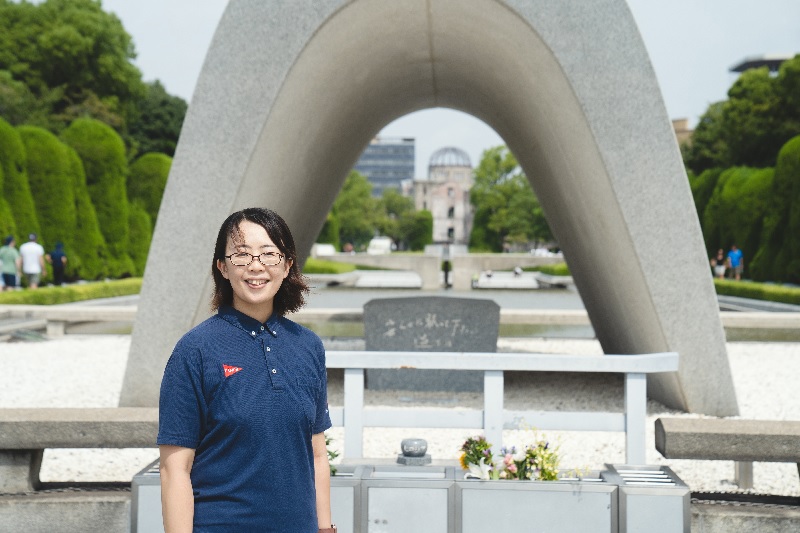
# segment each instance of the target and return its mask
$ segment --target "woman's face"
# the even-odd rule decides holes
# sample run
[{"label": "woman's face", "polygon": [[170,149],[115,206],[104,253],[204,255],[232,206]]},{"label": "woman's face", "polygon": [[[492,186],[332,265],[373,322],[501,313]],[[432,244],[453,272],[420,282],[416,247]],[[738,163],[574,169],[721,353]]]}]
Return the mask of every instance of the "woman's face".
[{"label": "woman's face", "polygon": [[[233,308],[261,322],[265,322],[272,315],[274,298],[288,274],[292,262],[283,257],[278,264],[271,266],[264,266],[257,256],[247,266],[235,266],[229,257],[222,260],[217,260],[217,266],[223,277],[230,281],[233,292]],[[240,235],[235,238],[228,237],[225,255],[248,253],[256,256],[266,253],[282,254],[263,227],[250,221],[243,221],[239,227]],[[252,259],[245,256],[247,260]]]}]

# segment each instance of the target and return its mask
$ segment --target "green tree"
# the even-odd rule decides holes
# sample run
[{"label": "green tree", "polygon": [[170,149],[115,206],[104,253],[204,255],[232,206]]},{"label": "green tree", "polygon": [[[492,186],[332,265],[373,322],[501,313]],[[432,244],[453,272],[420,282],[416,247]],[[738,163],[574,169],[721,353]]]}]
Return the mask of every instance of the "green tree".
[{"label": "green tree", "polygon": [[723,106],[723,130],[728,149],[727,166],[735,166],[744,165],[758,167],[774,166],[779,147],[788,140],[779,125],[781,121],[779,110],[782,106],[776,90],[776,85],[767,68],[761,68],[744,71],[728,92],[728,99]]},{"label": "green tree", "polygon": [[172,158],[162,153],[147,153],[138,158],[130,167],[130,172],[126,182],[128,198],[131,202],[138,201],[149,215],[153,225],[155,224],[172,162]]},{"label": "green tree", "polygon": [[376,218],[377,200],[372,197],[371,192],[372,187],[366,177],[356,171],[351,171],[334,203],[332,211],[339,223],[339,243],[352,243],[355,248],[359,249],[367,245],[375,233],[376,226],[375,222]]},{"label": "green tree", "polygon": [[129,125],[129,134],[136,144],[139,153],[154,152],[159,152],[172,157],[175,151],[184,118],[188,107],[186,101],[177,96],[170,95],[159,81],[146,84],[146,95],[138,104],[136,117]]},{"label": "green tree", "polygon": [[140,71],[132,64],[135,54],[131,39],[116,16],[103,11],[101,3],[95,0],[48,0],[35,4],[27,2],[19,3],[3,0],[0,7],[0,69],[10,72],[14,80],[24,83],[33,95],[41,101],[52,104],[51,113],[61,115],[59,120],[65,124],[75,117],[88,111],[98,118],[122,124],[135,113],[137,101],[143,97],[145,92]]},{"label": "green tree", "polygon": [[42,128],[31,126],[20,126],[18,130],[26,150],[28,175],[42,235],[40,242],[48,251],[58,242],[64,243],[68,257],[73,257],[77,254],[72,245],[75,234],[77,213],[76,213],[73,181],[68,171],[68,163],[65,145],[53,134]]},{"label": "green tree", "polygon": [[110,256],[108,248],[100,228],[95,209],[92,203],[87,184],[83,164],[78,154],[73,148],[66,146],[67,166],[67,172],[72,179],[74,194],[76,217],[75,235],[73,241],[73,249],[77,252],[77,257],[70,257],[67,266],[67,271],[71,274],[83,279],[94,280],[109,276],[108,263]]},{"label": "green tree", "polygon": [[49,91],[43,96],[37,98],[23,82],[14,79],[11,73],[6,70],[0,70],[0,115],[13,125],[28,124],[38,125],[49,128],[53,126],[53,122],[49,115],[50,110],[53,106],[53,99],[57,96],[57,92]]},{"label": "green tree", "polygon": [[62,140],[75,149],[82,161],[86,175],[88,188],[100,225],[100,229],[104,236],[110,253],[108,264],[109,274],[115,278],[135,273],[135,266],[129,255],[129,206],[126,190],[126,177],[128,170],[124,144],[121,138],[112,128],[101,122],[90,118],[75,120],[62,134]]},{"label": "green tree", "polygon": [[[10,235],[16,235],[17,232],[13,214],[10,207],[3,196],[0,196],[0,239],[4,239]],[[2,192],[3,188],[2,184],[4,179],[2,165],[0,165],[0,192]]]},{"label": "green tree", "polygon": [[0,164],[3,170],[3,195],[12,211],[17,232],[17,243],[25,242],[29,233],[40,233],[40,227],[27,175],[27,162],[25,149],[18,131],[6,121],[0,118]]},{"label": "green tree", "polygon": [[773,181],[774,169],[755,169],[747,167],[735,167],[724,171],[720,176],[717,185],[704,213],[703,226],[709,253],[721,248],[725,249],[735,244],[752,258],[758,249],[763,229],[762,223],[768,204]]},{"label": "green tree", "polygon": [[776,156],[783,145],[800,132],[800,54],[782,64],[777,76],[771,76],[766,68],[747,70],[740,76],[728,91],[728,99],[711,105],[701,119],[692,136],[691,143],[682,149],[685,165],[696,174],[712,168],[728,168],[734,166],[769,167],[775,165]]},{"label": "green tree", "polygon": [[729,166],[728,155],[729,151],[724,131],[723,110],[724,102],[718,102],[710,105],[699,121],[692,135],[690,143],[683,145],[682,149],[685,165],[698,176],[707,170]]},{"label": "green tree", "polygon": [[779,154],[768,205],[763,222],[763,229],[760,241],[760,247],[750,265],[750,271],[754,279],[781,282],[800,282],[800,135],[785,144]]},{"label": "green tree", "polygon": [[403,218],[401,222],[402,229],[408,244],[409,250],[423,250],[425,246],[433,242],[433,218],[432,213],[426,210],[421,210]]},{"label": "green tree", "polygon": [[399,251],[408,248],[408,236],[407,232],[408,226],[407,222],[413,219],[415,212],[413,199],[402,195],[397,189],[388,188],[383,191],[382,197],[379,200],[377,209],[378,215],[377,224],[377,228],[380,233],[391,238]]},{"label": "green tree", "polygon": [[335,216],[333,212],[329,212],[326,218],[326,220],[320,233],[316,241],[318,243],[332,244],[336,249],[340,249],[339,232],[339,225],[337,217]]},{"label": "green tree", "polygon": [[153,232],[153,225],[150,216],[140,202],[135,201],[130,204],[128,225],[130,229],[130,254],[135,266],[134,276],[143,276],[145,267]]},{"label": "green tree", "polygon": [[527,243],[537,241],[548,241],[553,238],[541,207],[526,176],[522,172],[513,154],[504,145],[485,150],[481,160],[475,171],[475,182],[470,191],[470,201],[475,209],[473,228],[470,238],[471,249],[501,252],[507,243]]},{"label": "green tree", "polygon": [[788,136],[789,139],[800,133],[800,53],[791,60],[786,61],[781,65],[778,75],[775,80],[777,96],[781,104],[779,111],[781,118],[781,126],[784,131],[782,136]]},{"label": "green tree", "polygon": [[[699,175],[695,176],[691,171],[688,174],[691,189],[699,221],[703,220],[704,213],[711,197],[717,185],[722,170],[716,168],[705,170]],[[716,244],[712,243],[707,245],[713,246]],[[715,251],[709,248],[709,252]]]}]

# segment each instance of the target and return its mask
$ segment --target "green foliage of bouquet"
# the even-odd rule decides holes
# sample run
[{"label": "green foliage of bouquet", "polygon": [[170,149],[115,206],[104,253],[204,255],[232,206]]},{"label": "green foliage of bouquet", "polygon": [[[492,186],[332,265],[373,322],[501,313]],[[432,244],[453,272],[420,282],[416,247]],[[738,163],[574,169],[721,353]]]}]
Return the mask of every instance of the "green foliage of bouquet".
[{"label": "green foliage of bouquet", "polygon": [[469,471],[466,477],[488,480],[534,480],[551,481],[559,479],[558,467],[560,462],[560,458],[558,453],[559,447],[550,445],[549,441],[537,438],[534,444],[526,446],[523,450],[518,452],[516,447],[501,448],[501,460],[496,463],[491,452],[491,444],[487,442],[483,436],[469,438],[462,446],[462,454],[460,461],[462,468]]}]

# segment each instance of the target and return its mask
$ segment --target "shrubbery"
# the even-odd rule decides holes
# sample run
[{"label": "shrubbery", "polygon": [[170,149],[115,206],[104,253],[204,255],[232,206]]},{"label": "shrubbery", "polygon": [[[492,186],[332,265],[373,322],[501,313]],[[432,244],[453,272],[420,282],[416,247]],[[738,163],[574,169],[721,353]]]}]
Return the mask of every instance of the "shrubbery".
[{"label": "shrubbery", "polygon": [[64,243],[67,257],[77,259],[77,253],[72,244],[76,237],[76,216],[73,180],[68,171],[68,161],[65,147],[56,136],[44,129],[31,126],[22,126],[18,128],[27,155],[27,173],[41,229],[39,243],[49,252],[58,241]]},{"label": "shrubbery", "polygon": [[[0,239],[4,239],[7,235],[16,235],[16,225],[14,219],[13,213],[9,205],[1,193],[0,196]],[[3,191],[3,169],[1,164],[0,167],[0,193]]]},{"label": "shrubbery", "polygon": [[789,304],[800,305],[800,287],[794,287],[764,283],[715,279],[714,282],[717,293],[721,295],[732,296],[785,303]]},{"label": "shrubbery", "polygon": [[42,287],[34,291],[29,290],[19,291],[0,292],[0,304],[52,305],[93,299],[106,298],[136,294],[140,293],[142,278],[127,278],[121,280],[65,285],[60,287],[52,286]]},{"label": "shrubbery", "polygon": [[129,202],[139,201],[150,217],[154,226],[172,162],[170,157],[162,153],[147,153],[142,156],[131,165],[129,174],[126,183]]},{"label": "shrubbery", "polygon": [[129,220],[129,207],[126,188],[127,161],[123,142],[113,129],[99,121],[83,117],[74,121],[62,134],[62,139],[77,151],[83,163],[89,192],[96,211],[100,229],[105,238],[110,255],[107,265],[110,277],[121,277],[135,273],[135,266],[129,254],[130,241],[128,224]]},{"label": "shrubbery", "polygon": [[769,168],[758,169],[746,167],[736,167],[725,170],[715,169],[707,170],[698,176],[690,176],[690,184],[701,223],[707,251],[710,257],[719,249],[727,250],[734,243],[745,253],[745,275],[757,281],[768,281],[800,283],[800,135],[787,142],[780,152],[775,169]]},{"label": "shrubbery", "polygon": [[535,269],[542,273],[554,276],[571,276],[571,274],[567,264],[565,263],[558,263],[551,265],[541,265]]},{"label": "shrubbery", "polygon": [[3,195],[13,214],[16,228],[17,243],[25,242],[29,233],[40,233],[40,229],[26,171],[27,160],[24,146],[18,132],[4,119],[0,118],[0,165],[3,171]]},{"label": "shrubbery", "polygon": [[134,263],[136,276],[142,276],[144,272],[152,236],[152,222],[148,214],[139,202],[134,202],[130,205],[129,216],[130,240],[130,256]]},{"label": "shrubbery", "polygon": [[351,264],[313,258],[309,257],[306,262],[303,268],[303,274],[340,274],[354,271],[357,267]]},{"label": "shrubbery", "polygon": [[109,255],[105,239],[100,231],[96,213],[89,194],[82,162],[76,151],[69,146],[65,146],[67,162],[67,172],[73,183],[76,214],[75,237],[73,241],[73,247],[78,257],[68,257],[68,271],[81,279],[94,280],[107,275],[106,263]]}]

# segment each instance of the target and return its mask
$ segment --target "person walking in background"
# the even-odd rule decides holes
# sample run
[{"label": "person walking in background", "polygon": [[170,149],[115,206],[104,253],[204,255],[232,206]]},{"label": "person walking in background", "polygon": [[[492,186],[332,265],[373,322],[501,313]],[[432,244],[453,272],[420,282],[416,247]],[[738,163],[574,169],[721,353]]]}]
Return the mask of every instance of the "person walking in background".
[{"label": "person walking in background", "polygon": [[65,267],[67,262],[67,257],[64,251],[64,245],[60,242],[56,242],[55,249],[46,256],[46,260],[52,265],[53,270],[54,284],[57,286],[61,286],[64,282]]},{"label": "person walking in background", "polygon": [[0,262],[2,262],[2,278],[4,283],[3,290],[13,290],[17,284],[17,278],[20,274],[21,264],[21,258],[20,253],[15,246],[15,240],[13,236],[9,236],[4,239],[4,243],[0,250]]},{"label": "person walking in background", "polygon": [[737,280],[741,280],[741,276],[743,271],[743,255],[742,251],[738,249],[734,243],[731,248],[727,255],[728,261],[728,266],[732,269],[733,277]]},{"label": "person walking in background", "polygon": [[22,271],[26,278],[28,283],[28,287],[32,289],[37,289],[45,270],[45,253],[43,248],[37,241],[37,235],[33,233],[29,235],[29,241],[20,246],[19,252],[22,260]]},{"label": "person walking in background", "polygon": [[710,262],[714,272],[714,276],[720,279],[724,279],[726,268],[727,260],[723,249],[718,249],[716,256],[712,257]]}]

